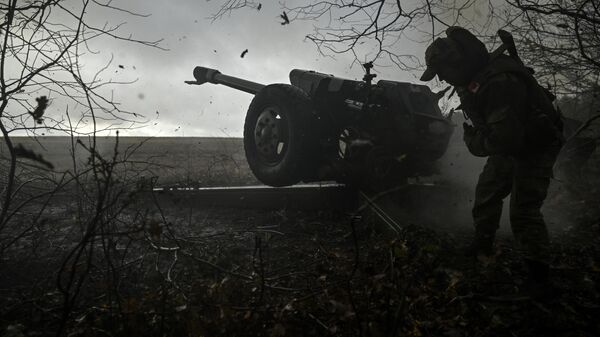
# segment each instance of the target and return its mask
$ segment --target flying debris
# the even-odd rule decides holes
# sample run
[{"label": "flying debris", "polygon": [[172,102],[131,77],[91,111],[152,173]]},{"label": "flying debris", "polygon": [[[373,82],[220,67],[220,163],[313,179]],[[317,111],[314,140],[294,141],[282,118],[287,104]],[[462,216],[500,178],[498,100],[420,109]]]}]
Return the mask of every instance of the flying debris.
[{"label": "flying debris", "polygon": [[38,124],[42,124],[43,122],[42,116],[44,115],[45,111],[48,106],[49,101],[47,97],[45,96],[41,96],[37,98],[36,97],[37,106],[33,112],[29,112],[37,123]]},{"label": "flying debris", "polygon": [[290,23],[289,19],[285,11],[284,10],[282,15],[279,16],[285,21],[281,22],[281,25],[285,25]]},{"label": "flying debris", "polygon": [[246,49],[241,53],[240,57],[243,58],[244,58],[247,53],[248,53],[248,49]]},{"label": "flying debris", "polygon": [[124,66],[123,65],[119,65],[117,66],[121,69],[124,69]]},{"label": "flying debris", "polygon": [[257,10],[260,11],[262,7],[262,5],[260,2],[257,7]]}]

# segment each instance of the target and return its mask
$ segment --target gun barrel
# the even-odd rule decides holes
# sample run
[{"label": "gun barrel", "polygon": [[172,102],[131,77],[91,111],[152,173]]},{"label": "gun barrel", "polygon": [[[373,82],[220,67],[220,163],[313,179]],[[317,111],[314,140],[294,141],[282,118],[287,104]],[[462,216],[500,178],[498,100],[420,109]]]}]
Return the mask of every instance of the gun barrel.
[{"label": "gun barrel", "polygon": [[202,84],[207,82],[215,84],[220,84],[255,95],[266,85],[226,75],[219,72],[218,70],[199,66],[194,69],[193,74],[196,81],[194,84]]}]

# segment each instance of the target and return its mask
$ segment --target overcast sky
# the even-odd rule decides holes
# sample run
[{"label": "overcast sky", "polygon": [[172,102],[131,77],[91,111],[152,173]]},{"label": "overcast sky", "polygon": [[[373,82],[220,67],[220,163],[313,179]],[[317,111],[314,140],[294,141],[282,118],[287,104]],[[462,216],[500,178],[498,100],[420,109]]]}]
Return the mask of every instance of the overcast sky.
[{"label": "overcast sky", "polygon": [[[294,68],[309,69],[351,79],[362,78],[363,68],[355,64],[352,68],[353,55],[337,55],[333,58],[321,56],[312,42],[305,40],[305,36],[313,31],[314,21],[293,21],[288,25],[281,25],[281,5],[274,1],[265,1],[260,11],[248,8],[241,9],[215,22],[209,19],[224,1],[184,0],[173,1],[151,0],[120,1],[122,7],[150,16],[142,18],[101,10],[88,12],[88,21],[96,24],[128,22],[120,30],[122,35],[133,34],[134,38],[150,40],[163,39],[161,45],[166,51],[106,38],[93,46],[102,53],[84,57],[85,71],[91,74],[104,65],[111,56],[115,58],[110,69],[103,74],[103,80],[123,81],[138,80],[133,84],[115,87],[114,98],[121,102],[124,109],[146,116],[150,121],[147,127],[121,133],[130,136],[194,136],[241,137],[243,130],[243,123],[246,111],[253,96],[219,85],[206,84],[201,86],[184,85],[184,80],[193,80],[192,69],[199,65],[217,69],[226,74],[265,84],[276,83],[289,83],[288,73]],[[418,82],[418,73],[408,73],[394,67],[376,67],[377,79]],[[406,40],[394,47],[403,53],[417,55],[421,60],[424,47]],[[239,57],[245,49],[249,49],[244,58]]]},{"label": "overcast sky", "polygon": [[[135,84],[118,87],[115,91],[115,98],[123,103],[124,109],[143,114],[151,120],[148,127],[124,133],[127,135],[170,136],[242,136],[245,113],[253,96],[219,85],[206,84],[201,86],[186,85],[182,81],[193,79],[192,73],[193,67],[201,65],[217,69],[226,74],[265,84],[274,83],[289,83],[288,74],[292,68],[309,69],[347,78],[362,78],[363,69],[356,64],[352,67],[353,55],[336,55],[335,59],[321,56],[312,42],[305,40],[305,36],[313,31],[314,22],[297,20],[288,25],[281,25],[279,16],[282,12],[280,4],[274,1],[265,1],[260,11],[248,8],[241,9],[215,22],[208,18],[216,12],[222,1],[185,0],[171,1],[130,0],[121,2],[130,10],[151,15],[145,19],[101,11],[89,13],[98,24],[107,21],[114,23],[128,21],[120,32],[132,33],[135,38],[152,40],[163,39],[161,46],[169,50],[165,51],[112,40],[104,40],[101,47],[102,54],[93,56],[88,62],[88,71],[102,65],[110,55],[114,55],[113,72],[106,72],[116,80],[138,80]],[[378,78],[416,82],[416,74],[410,74],[393,67],[375,68]],[[423,52],[407,41],[410,50],[397,46],[404,53],[414,53],[420,56]],[[243,59],[239,56],[246,48],[248,52]]]}]

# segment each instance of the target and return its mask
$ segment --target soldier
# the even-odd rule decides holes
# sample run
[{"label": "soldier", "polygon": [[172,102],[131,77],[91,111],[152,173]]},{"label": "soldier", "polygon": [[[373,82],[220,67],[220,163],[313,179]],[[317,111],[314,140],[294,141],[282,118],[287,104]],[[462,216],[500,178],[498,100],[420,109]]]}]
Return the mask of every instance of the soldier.
[{"label": "soldier", "polygon": [[464,123],[464,140],[470,152],[475,156],[488,157],[476,187],[474,206],[472,212],[475,229],[474,240],[465,252],[472,256],[494,254],[494,237],[499,225],[504,198],[510,194],[510,221],[513,234],[526,263],[533,284],[547,283],[549,270],[549,239],[545,223],[540,209],[546,197],[554,163],[562,143],[560,119],[546,90],[537,84],[530,69],[525,67],[516,55],[507,56],[501,53],[488,53],[484,44],[464,28],[450,27],[446,32],[447,38],[437,38],[425,51],[427,69],[420,79],[427,82],[435,77],[454,86],[461,100],[460,107],[473,125]]}]

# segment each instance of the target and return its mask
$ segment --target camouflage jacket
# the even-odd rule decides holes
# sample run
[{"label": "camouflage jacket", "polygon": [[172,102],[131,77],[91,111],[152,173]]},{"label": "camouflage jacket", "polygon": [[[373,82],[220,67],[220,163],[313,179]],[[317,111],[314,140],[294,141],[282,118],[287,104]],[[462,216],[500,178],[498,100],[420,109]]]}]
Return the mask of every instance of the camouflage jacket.
[{"label": "camouflage jacket", "polygon": [[[545,97],[541,98],[541,89],[531,75],[523,73],[524,67],[508,56],[501,56],[494,60],[476,76],[467,87],[456,88],[461,100],[461,107],[475,127],[475,133],[464,138],[470,152],[477,156],[487,156],[496,154],[517,155],[538,150],[556,140],[554,122],[545,117],[556,113],[550,101]],[[537,99],[544,100],[543,104],[538,104]],[[550,113],[540,111],[553,109]]]}]

